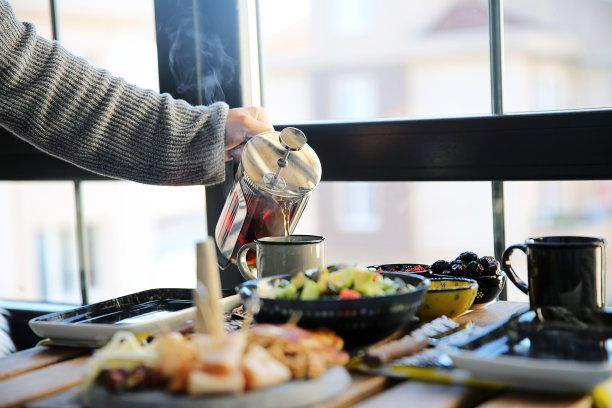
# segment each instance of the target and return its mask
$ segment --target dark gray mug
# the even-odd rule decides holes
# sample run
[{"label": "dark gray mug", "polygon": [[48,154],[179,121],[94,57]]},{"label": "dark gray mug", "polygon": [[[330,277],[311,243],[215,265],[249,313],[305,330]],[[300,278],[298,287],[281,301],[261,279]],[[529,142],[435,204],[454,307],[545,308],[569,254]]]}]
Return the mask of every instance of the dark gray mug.
[{"label": "dark gray mug", "polygon": [[[502,269],[507,273],[508,277],[520,290],[529,295],[529,300],[531,309],[543,306],[560,306],[572,309],[580,308],[601,309],[605,308],[605,250],[606,240],[602,238],[570,236],[549,236],[551,237],[529,238],[522,244],[511,245],[504,252],[502,260]],[[514,270],[511,264],[512,253],[518,249],[525,253],[527,257],[527,268],[528,284],[521,280]]]}]

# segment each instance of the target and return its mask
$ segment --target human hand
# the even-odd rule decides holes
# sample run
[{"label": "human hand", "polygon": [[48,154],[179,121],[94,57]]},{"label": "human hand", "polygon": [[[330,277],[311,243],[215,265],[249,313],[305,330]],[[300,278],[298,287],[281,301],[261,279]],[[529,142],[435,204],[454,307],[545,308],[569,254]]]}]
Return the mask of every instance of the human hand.
[{"label": "human hand", "polygon": [[250,137],[260,133],[274,130],[267,116],[265,109],[261,107],[241,107],[239,108],[233,108],[229,110],[226,122],[225,135],[225,161],[234,160],[239,161],[246,142]]}]

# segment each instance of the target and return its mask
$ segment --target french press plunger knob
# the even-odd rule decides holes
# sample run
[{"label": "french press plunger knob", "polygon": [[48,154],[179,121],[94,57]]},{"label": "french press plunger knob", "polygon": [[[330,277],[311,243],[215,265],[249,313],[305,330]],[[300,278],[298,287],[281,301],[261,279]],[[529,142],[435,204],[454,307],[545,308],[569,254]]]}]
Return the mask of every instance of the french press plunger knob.
[{"label": "french press plunger knob", "polygon": [[263,176],[265,186],[274,190],[282,190],[286,187],[286,183],[280,175],[280,171],[287,166],[289,154],[293,151],[297,151],[301,150],[307,141],[305,134],[297,128],[287,127],[282,130],[279,135],[279,140],[281,144],[286,150],[283,157],[279,158],[277,162],[279,167],[274,174],[270,173]]}]

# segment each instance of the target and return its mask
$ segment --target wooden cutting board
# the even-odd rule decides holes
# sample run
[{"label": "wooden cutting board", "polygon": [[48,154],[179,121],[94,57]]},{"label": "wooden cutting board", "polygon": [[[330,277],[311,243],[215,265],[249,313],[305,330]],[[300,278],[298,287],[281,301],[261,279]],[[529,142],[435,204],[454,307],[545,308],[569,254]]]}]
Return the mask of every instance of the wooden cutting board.
[{"label": "wooden cutting board", "polygon": [[526,393],[508,392],[494,398],[478,406],[478,408],[593,408],[593,400],[589,395],[572,397],[568,396],[560,396],[545,394]]},{"label": "wooden cutting board", "polygon": [[496,301],[481,309],[470,310],[454,319],[459,323],[464,322],[471,319],[477,326],[484,326],[495,323],[507,318],[520,311],[527,310],[529,306],[526,302],[503,301]]},{"label": "wooden cutting board", "polygon": [[91,356],[87,355],[67,360],[32,371],[10,377],[0,382],[0,408],[11,407],[19,407],[28,402],[51,395],[75,386],[82,381],[84,369],[84,365]]},{"label": "wooden cutting board", "polygon": [[47,366],[85,354],[90,353],[91,350],[70,348],[59,348],[35,347],[33,348],[11,354],[0,359],[0,381],[40,368]]},{"label": "wooden cutting board", "polygon": [[351,384],[347,390],[333,398],[324,402],[314,405],[313,408],[342,408],[351,407],[356,403],[370,397],[380,391],[383,390],[387,383],[387,378],[384,376],[371,376],[353,373]]},{"label": "wooden cutting board", "polygon": [[496,391],[476,389],[459,385],[442,384],[416,381],[404,381],[391,388],[379,393],[372,397],[353,406],[355,408],[397,407],[398,406],[452,408],[471,407],[476,406],[485,394],[488,395]]}]

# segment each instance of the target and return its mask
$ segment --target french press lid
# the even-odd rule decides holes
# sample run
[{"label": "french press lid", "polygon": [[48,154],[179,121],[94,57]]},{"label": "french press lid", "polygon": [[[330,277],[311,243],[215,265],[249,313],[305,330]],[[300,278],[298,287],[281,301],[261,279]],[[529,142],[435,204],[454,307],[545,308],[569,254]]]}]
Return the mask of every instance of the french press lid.
[{"label": "french press lid", "polygon": [[313,149],[306,142],[306,136],[299,129],[288,127],[279,132],[275,131],[258,134],[249,140],[246,144],[242,154],[241,163],[243,170],[257,187],[272,195],[290,198],[298,198],[307,194],[317,186],[321,178],[321,164]]}]

